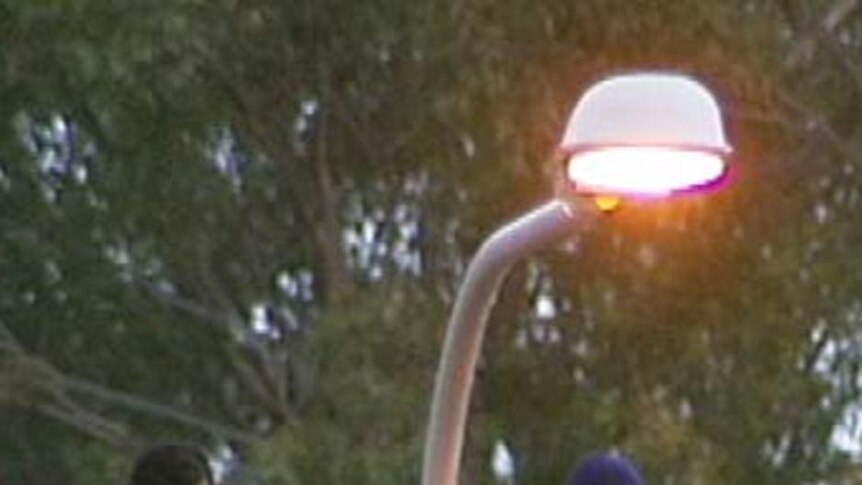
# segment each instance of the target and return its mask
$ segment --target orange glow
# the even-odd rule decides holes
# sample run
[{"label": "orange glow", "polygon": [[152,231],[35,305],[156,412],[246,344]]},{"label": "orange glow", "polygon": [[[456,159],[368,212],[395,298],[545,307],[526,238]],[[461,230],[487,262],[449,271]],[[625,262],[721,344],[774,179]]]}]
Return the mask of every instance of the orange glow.
[{"label": "orange glow", "polygon": [[580,192],[619,195],[650,196],[660,196],[713,183],[721,178],[725,170],[724,160],[718,155],[701,151],[654,147],[615,147],[588,151],[576,154],[570,159],[567,171],[569,179],[576,184],[576,189]]},{"label": "orange glow", "polygon": [[621,200],[619,197],[615,196],[602,195],[598,195],[594,199],[596,206],[600,211],[605,212],[611,212],[615,210],[619,207]]}]

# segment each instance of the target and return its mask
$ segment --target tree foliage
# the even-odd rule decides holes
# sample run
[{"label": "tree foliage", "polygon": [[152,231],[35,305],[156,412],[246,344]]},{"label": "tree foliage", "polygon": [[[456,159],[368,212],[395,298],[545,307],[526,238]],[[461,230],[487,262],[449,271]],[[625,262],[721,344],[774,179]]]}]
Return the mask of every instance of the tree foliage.
[{"label": "tree foliage", "polygon": [[652,483],[852,483],[859,472],[860,326],[860,173],[858,108],[862,79],[854,62],[862,53],[858,1],[550,0],[527,1],[165,0],[126,1],[8,0],[0,6],[0,404],[0,482],[49,484],[120,482],[135,451],[154,440],[177,439],[203,442],[238,483],[405,483],[417,480],[424,425],[445,315],[469,254],[499,222],[552,195],[561,169],[553,154],[567,111],[582,89],[607,74],[636,69],[670,69],[693,74],[717,91],[736,146],[732,181],[721,193],[673,202],[631,205],[514,271],[494,311],[471,410],[463,483],[491,483],[490,450],[503,439],[516,455],[516,483],[560,483],[576,458],[591,450],[614,447],[633,455]]}]

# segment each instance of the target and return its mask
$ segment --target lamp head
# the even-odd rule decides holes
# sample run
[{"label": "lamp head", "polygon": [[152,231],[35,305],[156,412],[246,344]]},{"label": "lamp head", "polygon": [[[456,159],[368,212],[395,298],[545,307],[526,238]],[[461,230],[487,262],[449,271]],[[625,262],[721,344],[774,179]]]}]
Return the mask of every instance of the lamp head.
[{"label": "lamp head", "polygon": [[726,157],[732,151],[726,140],[720,111],[714,96],[697,81],[683,75],[658,73],[639,73],[613,77],[600,82],[589,89],[575,107],[570,118],[560,147],[566,156],[568,177],[579,193],[656,197],[712,185],[722,179],[727,170]]}]

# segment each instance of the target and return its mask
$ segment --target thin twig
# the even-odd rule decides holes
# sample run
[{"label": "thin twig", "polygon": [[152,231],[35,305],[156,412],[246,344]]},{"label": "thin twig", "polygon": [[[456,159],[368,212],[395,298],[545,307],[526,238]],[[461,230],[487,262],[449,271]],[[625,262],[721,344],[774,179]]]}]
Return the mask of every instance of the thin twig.
[{"label": "thin twig", "polygon": [[181,296],[175,293],[163,291],[150,282],[136,279],[135,283],[164,304],[184,312],[208,323],[215,323],[223,326],[230,331],[239,328],[243,325],[238,318],[220,313],[209,308],[204,305],[187,298]]},{"label": "thin twig", "polygon": [[91,396],[102,401],[121,405],[128,409],[168,419],[188,426],[200,429],[244,443],[254,443],[260,440],[259,436],[246,431],[224,425],[191,415],[166,405],[152,402],[137,396],[112,390],[91,382],[68,376],[64,376],[61,383],[70,390]]},{"label": "thin twig", "polygon": [[[137,396],[109,389],[103,386],[78,378],[63,374],[42,358],[36,357],[26,352],[11,332],[4,324],[0,323],[0,334],[4,341],[0,341],[0,350],[10,350],[22,357],[30,360],[45,370],[46,382],[52,383],[54,399],[66,409],[74,409],[80,417],[85,411],[65,395],[65,391],[76,392],[105,402],[123,406],[127,409],[174,421],[191,427],[200,429],[244,443],[253,443],[259,441],[259,437],[252,433],[194,416],[163,404],[153,402]],[[68,423],[71,418],[69,414],[61,414],[62,407],[52,404],[40,404],[39,408],[51,416],[59,418]],[[102,422],[102,428],[109,422],[99,418]],[[86,412],[92,422],[93,413]]]}]

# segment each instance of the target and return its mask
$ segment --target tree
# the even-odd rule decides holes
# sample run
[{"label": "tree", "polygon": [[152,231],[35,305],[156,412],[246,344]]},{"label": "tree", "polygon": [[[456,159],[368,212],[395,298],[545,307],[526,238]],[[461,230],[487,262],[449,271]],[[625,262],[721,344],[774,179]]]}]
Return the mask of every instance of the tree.
[{"label": "tree", "polygon": [[1,470],[17,483],[114,482],[138,444],[169,436],[232,446],[245,463],[246,480],[282,483],[334,482],[403,483],[414,479],[442,321],[466,258],[492,226],[549,195],[560,166],[551,156],[570,103],[591,81],[619,69],[672,68],[696,74],[719,92],[733,130],[739,168],[727,190],[702,199],[627,208],[563,250],[551,251],[515,272],[494,315],[470,420],[465,484],[492,481],[486,462],[496,441],[504,437],[518,455],[518,483],[560,482],[577,456],[599,446],[618,446],[635,454],[653,482],[808,483],[852,474],[854,456],[834,444],[858,398],[858,269],[853,252],[860,233],[856,106],[862,85],[852,61],[859,53],[858,2],[636,1],[412,2],[151,0],[146,2],[12,1],[0,5],[0,199],[0,399],[11,426],[0,430]]}]

